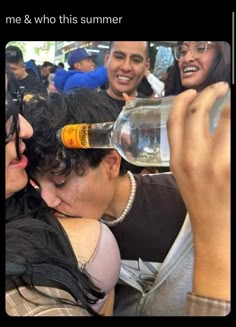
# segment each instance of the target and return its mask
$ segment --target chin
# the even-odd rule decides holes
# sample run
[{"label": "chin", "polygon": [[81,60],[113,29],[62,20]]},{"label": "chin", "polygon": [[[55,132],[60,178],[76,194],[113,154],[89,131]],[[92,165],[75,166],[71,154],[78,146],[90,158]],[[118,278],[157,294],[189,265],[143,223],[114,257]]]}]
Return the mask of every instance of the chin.
[{"label": "chin", "polygon": [[26,186],[28,181],[28,177],[25,172],[25,176],[21,176],[21,178],[16,179],[12,181],[7,182],[5,183],[10,186],[6,187],[5,195],[6,199],[13,195],[15,193],[21,190]]},{"label": "chin", "polygon": [[194,80],[189,78],[188,79],[184,79],[182,82],[183,87],[187,88],[188,89],[192,88],[195,89],[199,86],[199,82],[198,81],[194,79]]}]

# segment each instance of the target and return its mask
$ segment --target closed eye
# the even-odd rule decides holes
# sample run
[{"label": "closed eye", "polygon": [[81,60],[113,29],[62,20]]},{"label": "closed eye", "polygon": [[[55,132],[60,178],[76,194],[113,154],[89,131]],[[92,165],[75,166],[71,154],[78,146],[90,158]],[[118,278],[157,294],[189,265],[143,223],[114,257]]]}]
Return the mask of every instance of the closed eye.
[{"label": "closed eye", "polygon": [[65,176],[64,174],[64,176],[60,174],[61,175],[56,174],[58,173],[56,172],[51,173],[53,174],[53,179],[52,181],[57,189],[61,189],[62,188],[66,185],[66,181],[68,178],[71,172],[71,170],[69,170]]},{"label": "closed eye", "polygon": [[66,183],[64,179],[63,181],[62,181],[58,183],[56,183],[54,182],[55,187],[58,189],[60,189],[64,187]]}]

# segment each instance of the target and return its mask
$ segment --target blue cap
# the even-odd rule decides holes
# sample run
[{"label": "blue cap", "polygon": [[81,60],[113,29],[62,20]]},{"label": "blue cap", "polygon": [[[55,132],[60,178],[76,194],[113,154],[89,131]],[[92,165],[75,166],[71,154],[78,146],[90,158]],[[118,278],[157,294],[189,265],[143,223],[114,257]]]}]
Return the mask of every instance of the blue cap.
[{"label": "blue cap", "polygon": [[77,49],[71,52],[68,57],[68,63],[70,67],[73,67],[75,63],[80,62],[82,60],[87,59],[85,58],[89,58],[92,56],[85,50],[87,49],[81,48],[79,49]]}]

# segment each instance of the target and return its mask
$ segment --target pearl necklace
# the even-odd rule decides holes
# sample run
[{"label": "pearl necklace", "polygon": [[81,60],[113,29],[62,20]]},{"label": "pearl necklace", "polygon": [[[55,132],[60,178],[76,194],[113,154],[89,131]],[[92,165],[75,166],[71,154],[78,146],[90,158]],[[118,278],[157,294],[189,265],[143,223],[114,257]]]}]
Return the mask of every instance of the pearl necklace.
[{"label": "pearl necklace", "polygon": [[123,221],[126,216],[130,210],[132,206],[135,197],[136,191],[136,183],[135,179],[133,175],[130,171],[127,171],[127,173],[130,179],[131,185],[131,190],[129,198],[125,208],[119,217],[112,221],[109,221],[102,219],[100,221],[108,226],[113,226]]}]

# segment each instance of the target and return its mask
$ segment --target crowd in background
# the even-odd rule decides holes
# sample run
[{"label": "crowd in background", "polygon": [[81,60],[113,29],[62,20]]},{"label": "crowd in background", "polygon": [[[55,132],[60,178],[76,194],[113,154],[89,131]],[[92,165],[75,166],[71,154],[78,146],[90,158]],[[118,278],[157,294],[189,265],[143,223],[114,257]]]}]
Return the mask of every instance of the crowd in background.
[{"label": "crowd in background", "polygon": [[[68,68],[48,62],[37,68],[33,60],[25,63],[21,50],[14,46],[6,47],[6,152],[6,278],[7,312],[11,315],[140,315],[144,316],[225,315],[229,313],[230,307],[229,140],[229,106],[225,107],[218,134],[208,135],[207,116],[195,114],[197,105],[202,112],[209,110],[216,97],[225,93],[230,83],[230,45],[225,42],[201,41],[180,41],[170,54],[172,58],[160,73],[150,72],[149,41],[111,41],[109,50],[104,56],[104,65],[96,67],[92,56],[84,49],[76,49],[68,55]],[[101,149],[77,150],[65,148],[56,137],[56,130],[71,122],[88,123],[114,121],[126,103],[125,93],[129,97],[154,98],[165,95],[179,95],[173,107],[168,124],[171,150],[171,172],[160,174],[161,167],[139,167],[129,164],[114,150]]]}]

